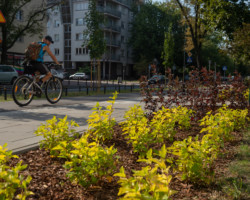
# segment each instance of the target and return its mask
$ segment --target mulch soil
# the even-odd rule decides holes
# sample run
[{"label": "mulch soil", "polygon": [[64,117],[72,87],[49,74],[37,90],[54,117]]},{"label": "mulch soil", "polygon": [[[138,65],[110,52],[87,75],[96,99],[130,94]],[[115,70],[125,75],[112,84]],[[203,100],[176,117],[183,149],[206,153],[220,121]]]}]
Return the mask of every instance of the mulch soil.
[{"label": "mulch soil", "polygon": [[[50,152],[43,149],[35,150],[19,155],[19,159],[13,159],[10,164],[11,166],[15,165],[18,161],[22,160],[23,164],[28,164],[27,168],[20,173],[26,176],[31,174],[32,180],[27,188],[35,194],[28,197],[27,200],[109,200],[114,200],[119,198],[117,195],[119,190],[118,177],[114,177],[111,181],[104,178],[94,185],[87,188],[71,183],[66,176],[66,170],[63,168],[64,160],[60,158],[52,158],[49,153]],[[132,176],[134,170],[140,170],[145,164],[137,161],[138,155],[133,152],[131,146],[126,143],[126,140],[122,134],[122,128],[117,124],[114,128],[114,138],[105,144],[108,146],[115,144],[114,148],[117,148],[117,156],[119,157],[119,161],[116,172],[118,172],[121,166],[123,166],[126,172],[127,176]],[[171,197],[171,199],[176,200],[194,199],[199,200],[204,200],[211,199],[211,195],[215,193],[222,193],[220,186],[215,183],[210,185],[195,185],[187,182],[181,181],[173,175],[170,188],[178,192]],[[223,154],[218,158],[215,164],[215,180],[219,178],[227,175],[227,166],[234,158],[236,153],[235,149],[239,145],[242,138],[241,133],[234,132],[235,137],[236,135],[234,142],[226,143]],[[174,140],[182,140],[190,136],[196,136],[200,131],[201,127],[199,127],[198,123],[193,122],[191,129],[186,131],[177,130]],[[172,144],[167,142],[166,146],[170,146]],[[203,137],[202,133],[199,137]],[[224,196],[227,194],[221,194]]]}]

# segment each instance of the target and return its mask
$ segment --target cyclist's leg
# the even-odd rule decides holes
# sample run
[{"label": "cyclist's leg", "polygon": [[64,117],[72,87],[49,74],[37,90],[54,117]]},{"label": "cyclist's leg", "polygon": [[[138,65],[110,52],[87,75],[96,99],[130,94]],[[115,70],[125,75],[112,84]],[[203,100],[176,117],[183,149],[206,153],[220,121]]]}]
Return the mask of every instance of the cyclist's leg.
[{"label": "cyclist's leg", "polygon": [[45,75],[42,79],[43,84],[45,82],[52,77],[52,75],[48,68],[47,67],[47,66],[41,63],[40,62],[38,66],[37,64],[38,70],[39,68],[40,73]]}]

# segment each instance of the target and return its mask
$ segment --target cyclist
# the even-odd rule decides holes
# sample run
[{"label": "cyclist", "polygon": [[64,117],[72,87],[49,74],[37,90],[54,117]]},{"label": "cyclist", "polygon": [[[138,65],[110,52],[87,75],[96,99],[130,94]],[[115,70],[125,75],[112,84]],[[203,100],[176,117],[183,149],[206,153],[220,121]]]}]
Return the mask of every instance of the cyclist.
[{"label": "cyclist", "polygon": [[[34,68],[35,73],[39,75],[45,75],[41,80],[37,80],[39,85],[42,86],[42,84],[46,82],[52,75],[47,66],[43,64],[44,60],[43,59],[45,52],[47,52],[54,62],[58,65],[60,65],[60,64],[57,60],[55,56],[51,51],[49,47],[51,43],[53,44],[54,42],[51,36],[47,35],[42,40],[42,42],[39,42],[41,45],[42,46],[40,51],[39,54],[38,58],[34,61],[30,61],[30,63]],[[39,89],[41,89],[40,87]]]}]

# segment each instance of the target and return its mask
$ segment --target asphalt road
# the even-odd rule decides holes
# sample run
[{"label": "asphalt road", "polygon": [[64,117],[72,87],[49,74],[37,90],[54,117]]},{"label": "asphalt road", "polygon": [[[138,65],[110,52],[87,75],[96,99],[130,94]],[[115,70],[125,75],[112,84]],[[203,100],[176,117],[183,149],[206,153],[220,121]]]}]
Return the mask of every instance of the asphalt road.
[{"label": "asphalt road", "polygon": [[[38,147],[38,143],[42,138],[35,135],[34,132],[40,125],[46,122],[46,120],[51,119],[54,115],[58,118],[64,118],[66,114],[68,116],[68,120],[72,120],[76,121],[79,125],[78,131],[83,132],[88,129],[87,121],[88,117],[92,112],[92,108],[99,102],[101,106],[105,106],[109,104],[107,101],[111,95],[99,95],[97,96],[74,97],[70,98],[63,98],[56,104],[50,104],[46,99],[40,100],[35,100],[31,102],[31,104],[26,107],[20,107],[16,105],[13,101],[5,102],[0,102],[0,145],[7,143],[8,145],[8,149],[13,151],[13,153],[20,153],[28,150],[33,149]],[[128,110],[130,106],[132,106],[135,104],[141,103],[141,99],[140,94],[136,93],[123,93],[119,94],[114,106],[114,112],[112,116],[118,122],[123,120],[124,112]]]}]

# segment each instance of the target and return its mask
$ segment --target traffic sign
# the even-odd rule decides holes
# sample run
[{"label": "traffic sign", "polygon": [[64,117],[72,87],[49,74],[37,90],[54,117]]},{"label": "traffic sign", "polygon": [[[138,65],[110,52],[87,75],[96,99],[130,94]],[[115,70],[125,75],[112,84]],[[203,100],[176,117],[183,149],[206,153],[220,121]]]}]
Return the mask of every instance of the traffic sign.
[{"label": "traffic sign", "polygon": [[6,23],[6,19],[4,17],[0,9],[0,23]]},{"label": "traffic sign", "polygon": [[192,63],[192,57],[188,57],[187,59],[187,63]]},{"label": "traffic sign", "polygon": [[227,66],[223,66],[223,70],[226,71],[227,70]]}]

